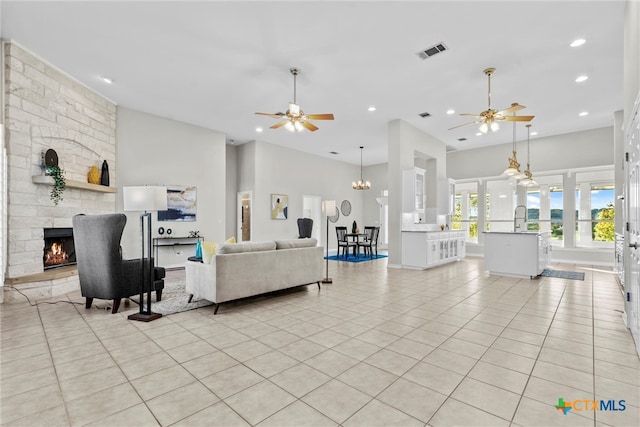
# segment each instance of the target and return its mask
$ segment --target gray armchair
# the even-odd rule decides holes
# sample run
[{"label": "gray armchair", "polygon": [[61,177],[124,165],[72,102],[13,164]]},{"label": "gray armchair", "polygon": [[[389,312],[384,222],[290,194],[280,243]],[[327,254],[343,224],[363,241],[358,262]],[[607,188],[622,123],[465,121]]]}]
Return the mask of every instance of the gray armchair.
[{"label": "gray armchair", "polygon": [[[72,218],[73,225],[74,241],[80,285],[82,296],[86,298],[86,308],[90,308],[94,298],[103,299],[113,299],[112,313],[117,313],[122,298],[128,298],[134,295],[139,295],[141,290],[141,269],[143,265],[140,259],[122,260],[120,242],[127,219],[124,214],[107,214],[105,215],[77,215]],[[153,286],[152,290],[156,290],[156,299],[160,301],[164,285],[165,269],[157,266],[154,270]],[[149,260],[144,260],[145,283],[148,283]]]}]

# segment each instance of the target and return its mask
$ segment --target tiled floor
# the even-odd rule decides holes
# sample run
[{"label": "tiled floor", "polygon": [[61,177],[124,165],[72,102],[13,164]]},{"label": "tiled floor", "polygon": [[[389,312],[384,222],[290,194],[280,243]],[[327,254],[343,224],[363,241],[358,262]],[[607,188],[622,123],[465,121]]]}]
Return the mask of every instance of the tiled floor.
[{"label": "tiled floor", "polygon": [[[386,259],[358,264],[331,262],[329,271],[335,282],[318,290],[315,284],[281,295],[225,306],[214,317],[212,306],[165,317],[150,323],[128,321],[126,316],[137,309],[133,304],[115,316],[104,310],[63,303],[52,305],[5,304],[1,306],[1,424],[8,426],[104,425],[111,426],[181,425],[225,426],[248,425],[273,426],[333,425],[356,426],[543,425],[640,426],[640,363],[631,337],[621,318],[622,297],[613,275],[598,267],[555,265],[556,269],[586,272],[585,281],[541,278],[531,281],[484,274],[482,259],[468,258],[461,262],[425,271],[386,269]],[[561,396],[565,400],[626,400],[625,411],[569,411],[567,416],[554,408]],[[78,292],[67,296],[71,301],[82,301]],[[185,273],[171,272],[173,279]]]}]

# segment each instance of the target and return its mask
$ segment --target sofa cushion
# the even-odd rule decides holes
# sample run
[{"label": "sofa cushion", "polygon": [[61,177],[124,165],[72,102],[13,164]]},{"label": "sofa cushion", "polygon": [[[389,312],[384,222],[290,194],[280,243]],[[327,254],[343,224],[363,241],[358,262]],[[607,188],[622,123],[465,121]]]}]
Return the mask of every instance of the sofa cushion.
[{"label": "sofa cushion", "polygon": [[219,246],[218,250],[218,254],[230,254],[239,253],[254,252],[276,250],[276,243],[273,241],[268,241],[266,242],[246,242],[231,244],[223,244]]},{"label": "sofa cushion", "polygon": [[280,240],[275,240],[276,249],[288,249],[309,247],[313,247],[317,246],[317,239],[313,238],[304,238],[300,239]]},{"label": "sofa cushion", "polygon": [[215,242],[202,242],[202,254],[203,262],[207,264],[211,263],[211,261],[217,250],[218,246],[219,245]]}]

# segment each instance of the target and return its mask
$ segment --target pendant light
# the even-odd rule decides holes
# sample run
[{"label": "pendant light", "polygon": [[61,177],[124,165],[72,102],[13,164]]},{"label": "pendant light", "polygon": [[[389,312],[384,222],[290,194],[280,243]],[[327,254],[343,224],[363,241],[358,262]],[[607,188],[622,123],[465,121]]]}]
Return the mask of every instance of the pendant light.
[{"label": "pendant light", "polygon": [[523,174],[527,177],[519,184],[526,187],[531,187],[536,186],[539,184],[532,178],[532,174],[530,170],[530,130],[531,124],[527,124],[527,168]]},{"label": "pendant light", "polygon": [[513,122],[513,136],[512,153],[512,157],[508,157],[509,164],[507,169],[503,172],[503,176],[505,176],[509,178],[513,177],[514,178],[519,179],[523,176],[520,171],[520,165],[517,160],[516,141],[516,124],[517,123]]},{"label": "pendant light", "polygon": [[363,166],[362,155],[363,151],[362,151],[364,147],[360,145],[361,155],[361,170],[360,179],[356,182],[352,182],[352,188],[355,190],[366,190],[370,189],[371,185],[372,184],[368,181],[364,181],[363,178]]}]

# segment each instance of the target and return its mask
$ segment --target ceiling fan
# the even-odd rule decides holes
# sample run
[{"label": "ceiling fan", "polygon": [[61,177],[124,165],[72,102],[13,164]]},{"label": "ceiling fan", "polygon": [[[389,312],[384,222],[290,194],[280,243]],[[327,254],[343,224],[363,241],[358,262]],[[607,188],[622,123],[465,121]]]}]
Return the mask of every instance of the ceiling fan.
[{"label": "ceiling fan", "polygon": [[497,131],[499,127],[498,121],[520,121],[529,122],[536,116],[516,116],[514,113],[526,107],[516,103],[512,103],[510,107],[500,111],[491,108],[491,75],[495,72],[495,68],[488,68],[484,70],[484,72],[488,79],[488,109],[478,114],[464,113],[459,115],[466,116],[471,116],[477,118],[478,120],[453,127],[448,130],[480,123],[481,124],[479,128],[480,132],[487,133],[489,129],[493,132]]},{"label": "ceiling fan", "polygon": [[269,128],[276,129],[282,126],[293,132],[296,131],[301,131],[305,128],[312,132],[318,130],[318,127],[308,120],[334,120],[333,114],[305,114],[296,102],[296,83],[297,75],[301,72],[300,68],[290,68],[291,73],[294,77],[294,101],[289,103],[289,107],[285,113],[279,112],[274,114],[268,113],[257,112],[254,114],[267,116],[284,120],[273,125]]}]

